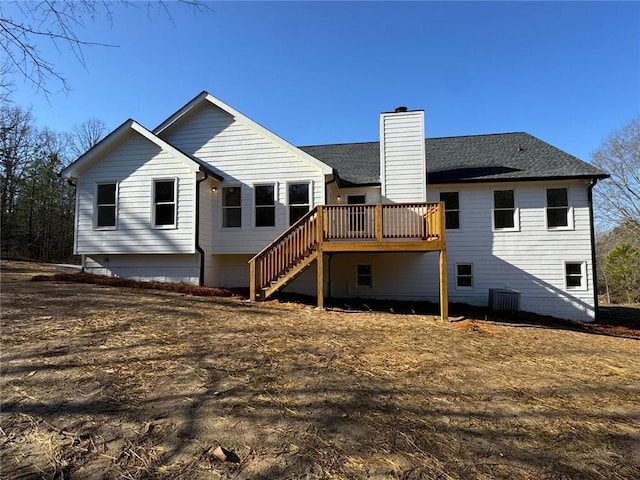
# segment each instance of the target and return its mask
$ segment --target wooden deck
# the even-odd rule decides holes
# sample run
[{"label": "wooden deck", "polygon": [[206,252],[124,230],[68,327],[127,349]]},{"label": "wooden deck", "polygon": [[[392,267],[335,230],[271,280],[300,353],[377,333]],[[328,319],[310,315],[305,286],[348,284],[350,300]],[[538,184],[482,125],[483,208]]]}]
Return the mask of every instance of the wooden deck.
[{"label": "wooden deck", "polygon": [[318,307],[324,307],[324,253],[347,252],[417,252],[438,251],[440,258],[440,292],[441,314],[444,320],[447,316],[447,281],[445,228],[443,203],[430,203],[365,204],[359,205],[321,205],[314,208],[254,257],[250,261],[250,296],[252,300],[263,300],[289,283],[315,262],[317,270],[317,289]]}]

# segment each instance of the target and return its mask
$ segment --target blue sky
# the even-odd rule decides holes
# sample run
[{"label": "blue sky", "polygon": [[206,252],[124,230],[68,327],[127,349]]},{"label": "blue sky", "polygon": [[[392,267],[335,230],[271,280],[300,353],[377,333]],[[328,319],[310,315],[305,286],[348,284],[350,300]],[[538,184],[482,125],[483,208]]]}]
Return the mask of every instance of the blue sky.
[{"label": "blue sky", "polygon": [[204,89],[295,145],[304,145],[379,140],[378,114],[401,105],[425,110],[427,137],[526,131],[587,161],[592,153],[609,134],[640,113],[640,2],[497,2],[445,3],[427,2],[217,3],[208,4],[212,11],[197,14],[187,7],[171,4],[173,24],[160,9],[149,12],[141,5],[126,8],[113,4],[113,22],[101,18],[77,33],[80,38],[119,46],[84,48],[85,67],[64,47],[42,42],[42,50],[71,84],[71,92],[53,94],[48,99],[17,78],[13,102],[31,107],[39,125],[62,131],[91,117],[103,119],[111,130],[130,117],[152,129]]}]

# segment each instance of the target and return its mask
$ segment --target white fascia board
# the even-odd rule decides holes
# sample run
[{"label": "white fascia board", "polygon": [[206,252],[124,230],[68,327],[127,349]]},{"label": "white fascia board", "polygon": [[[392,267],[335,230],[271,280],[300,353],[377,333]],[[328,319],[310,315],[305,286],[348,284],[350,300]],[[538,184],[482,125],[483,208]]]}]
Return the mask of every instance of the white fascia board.
[{"label": "white fascia board", "polygon": [[197,96],[152,131],[155,135],[159,135],[170,126],[201,104],[206,101],[227,113],[239,121],[248,125],[261,134],[290,153],[306,161],[320,170],[323,175],[333,175],[333,168],[301,150],[256,122],[207,92],[205,90]]},{"label": "white fascia board", "polygon": [[156,145],[163,150],[167,151],[175,157],[182,160],[193,169],[194,172],[198,170],[200,166],[192,159],[168,143],[158,137],[134,120],[129,119],[118,127],[97,144],[60,172],[61,177],[69,179],[76,178],[79,170],[84,167],[94,162],[117,146],[130,131],[134,131]]}]

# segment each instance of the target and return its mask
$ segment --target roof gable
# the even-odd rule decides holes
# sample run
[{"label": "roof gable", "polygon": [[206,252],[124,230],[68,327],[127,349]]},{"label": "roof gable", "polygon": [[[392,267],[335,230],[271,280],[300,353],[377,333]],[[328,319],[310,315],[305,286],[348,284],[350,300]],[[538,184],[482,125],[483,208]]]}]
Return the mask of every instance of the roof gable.
[{"label": "roof gable", "polygon": [[317,168],[325,175],[329,175],[333,173],[333,168],[319,159],[294,146],[285,140],[228,105],[207,92],[203,91],[153,130],[154,134],[159,136],[178,121],[185,118],[196,110],[205,103],[209,103],[231,115],[236,120],[247,125],[251,128],[292,154],[298,157]]},{"label": "roof gable", "polygon": [[[522,132],[456,137],[430,138],[425,140],[427,164],[428,183],[464,183],[527,180],[584,178],[604,178],[608,176],[605,172],[529,134]],[[342,186],[370,185],[380,183],[380,142],[361,143],[299,147],[303,150],[335,168]]]},{"label": "roof gable", "polygon": [[177,158],[192,166],[196,167],[222,182],[223,178],[218,172],[213,170],[211,166],[204,162],[179,150],[175,147],[152,133],[133,119],[128,119],[98,143],[61,171],[60,175],[65,178],[75,178],[80,170],[91,165],[116,148],[124,141],[131,132],[135,132],[156,145],[163,150],[168,152]]}]

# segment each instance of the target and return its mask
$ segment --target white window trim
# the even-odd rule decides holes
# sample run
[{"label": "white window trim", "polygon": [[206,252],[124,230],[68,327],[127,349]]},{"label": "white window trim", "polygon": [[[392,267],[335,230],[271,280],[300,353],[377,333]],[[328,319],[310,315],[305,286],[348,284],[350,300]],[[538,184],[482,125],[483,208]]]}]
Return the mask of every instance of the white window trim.
[{"label": "white window trim", "polygon": [[[218,201],[219,205],[218,212],[218,230],[227,231],[238,231],[243,229],[244,221],[243,222],[244,210],[244,194],[243,185],[240,183],[227,184],[225,181],[225,184],[218,187],[217,191],[219,196]],[[224,224],[224,192],[223,194],[225,188],[240,188],[240,203],[241,223],[239,227],[225,227]]]},{"label": "white window trim", "polygon": [[[520,231],[520,213],[518,205],[518,194],[516,188],[494,188],[491,192],[491,203],[492,205],[491,212],[492,232],[516,232]],[[495,214],[494,214],[496,210],[507,210],[505,209],[495,209],[495,191],[507,191],[509,190],[513,191],[514,199],[514,227],[504,228],[500,228],[495,226]]]},{"label": "white window trim", "polygon": [[[455,267],[454,275],[455,287],[456,290],[465,290],[467,291],[475,289],[475,277],[474,266],[473,262],[456,262]],[[469,265],[471,268],[471,276],[470,274],[471,282],[471,286],[458,286],[458,265]],[[468,276],[463,276],[466,277]]]},{"label": "white window trim", "polygon": [[[360,262],[355,265],[354,272],[354,285],[356,289],[365,289],[369,290],[374,288],[374,268],[372,263]],[[359,280],[358,269],[359,266],[369,266],[370,269],[371,285],[359,285],[358,278]]]},{"label": "white window trim", "polygon": [[291,225],[290,218],[290,206],[302,205],[301,204],[291,205],[289,201],[289,186],[299,184],[309,184],[309,206],[308,211],[311,211],[314,207],[314,199],[313,180],[304,180],[296,181],[292,180],[285,183],[286,187],[285,193],[286,203],[286,222],[287,228]]},{"label": "white window trim", "polygon": [[[151,183],[151,227],[158,230],[177,229],[178,205],[178,185],[179,181],[178,177],[162,177],[158,178],[152,178]],[[174,201],[172,202],[174,206],[174,218],[173,224],[167,225],[156,225],[156,211],[155,206],[157,205],[155,201],[155,187],[157,182],[168,182],[173,180],[174,186]],[[161,202],[157,204],[171,204],[168,202]]]},{"label": "white window trim", "polygon": [[[458,193],[458,202],[459,206],[458,210],[458,218],[459,228],[447,228],[446,230],[450,232],[463,232],[463,218],[462,213],[463,209],[462,198],[463,197],[460,190],[440,190],[438,193],[438,203],[440,200],[440,193]],[[492,217],[493,219],[493,212]],[[446,208],[445,211],[446,214]],[[445,220],[446,223],[446,217]]]},{"label": "white window trim", "polygon": [[[278,213],[279,189],[279,182],[260,182],[252,184],[252,224],[252,229],[259,230],[275,230],[278,223],[278,218],[277,211]],[[274,226],[256,226],[256,210],[258,207],[256,204],[256,187],[260,186],[273,186],[274,190]],[[228,228],[234,228],[232,227],[225,227]]]},{"label": "white window trim", "polygon": [[[567,291],[588,291],[587,276],[587,261],[563,261],[563,278],[564,286]],[[579,264],[581,268],[581,286],[578,287],[574,286],[569,286],[567,283],[567,273],[566,266],[569,264]]]},{"label": "white window trim", "polygon": [[[544,188],[544,197],[545,207],[544,211],[545,223],[546,229],[550,231],[570,231],[575,229],[574,218],[574,214],[572,196],[572,189],[567,186],[557,186],[549,185]],[[548,225],[548,217],[547,213],[549,208],[561,208],[559,207],[548,207],[547,202],[547,190],[552,189],[560,189],[564,187],[567,191],[567,203],[568,201],[567,209],[568,207],[567,216],[567,226],[560,226],[556,227]]]},{"label": "white window trim", "polygon": [[[117,230],[118,224],[119,198],[119,182],[115,181],[100,181],[94,183],[93,211],[92,216],[93,216],[92,223],[93,230],[104,231]],[[115,225],[111,226],[97,226],[98,216],[98,185],[110,185],[115,183]]]}]

